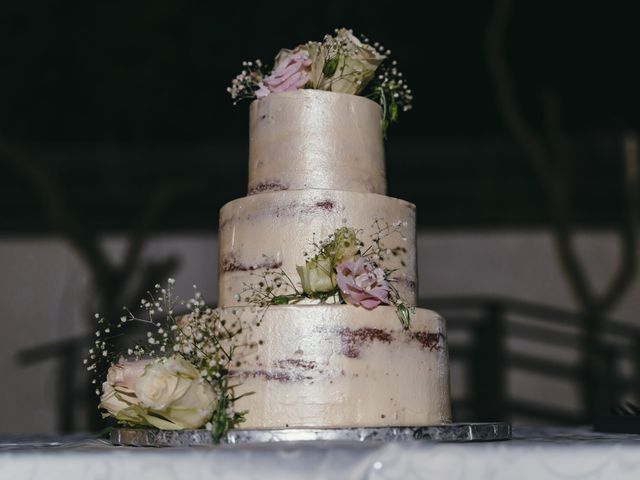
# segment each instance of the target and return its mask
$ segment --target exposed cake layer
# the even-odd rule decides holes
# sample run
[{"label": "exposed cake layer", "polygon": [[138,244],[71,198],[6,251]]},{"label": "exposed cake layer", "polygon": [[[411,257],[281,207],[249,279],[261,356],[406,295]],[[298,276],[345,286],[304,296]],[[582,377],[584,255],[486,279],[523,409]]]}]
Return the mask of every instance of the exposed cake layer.
[{"label": "exposed cake layer", "polygon": [[[381,195],[330,190],[308,190],[271,192],[245,197],[228,203],[220,210],[219,237],[219,275],[218,306],[226,307],[239,304],[237,295],[241,295],[248,285],[256,285],[260,280],[260,275],[268,269],[283,269],[295,283],[299,281],[295,265],[305,265],[304,252],[314,253],[312,242],[320,242],[340,227],[347,226],[358,230],[365,249],[373,245],[374,236],[381,235],[382,259],[377,262],[384,268],[394,270],[393,277],[397,280],[394,284],[401,296],[411,305],[415,305],[417,288],[415,228],[415,206],[409,202]],[[289,293],[286,282],[278,293]],[[397,225],[398,231],[389,234]]]},{"label": "exposed cake layer", "polygon": [[272,94],[251,104],[250,110],[249,189],[249,194],[278,190],[329,189],[385,194],[386,188],[383,141],[380,123],[381,113],[379,104],[363,97],[316,90],[297,90],[299,91]]},{"label": "exposed cake layer", "polygon": [[450,421],[448,361],[445,321],[434,312],[423,309],[415,309],[410,330],[403,330],[393,307],[379,307],[370,311],[347,305],[273,306],[263,312],[247,307],[235,310],[245,322],[252,323],[259,318],[259,325],[244,329],[249,340],[257,345],[243,352],[232,373],[240,382],[236,394],[254,392],[236,402],[236,410],[248,410],[246,421],[240,428],[404,426],[437,424]]}]

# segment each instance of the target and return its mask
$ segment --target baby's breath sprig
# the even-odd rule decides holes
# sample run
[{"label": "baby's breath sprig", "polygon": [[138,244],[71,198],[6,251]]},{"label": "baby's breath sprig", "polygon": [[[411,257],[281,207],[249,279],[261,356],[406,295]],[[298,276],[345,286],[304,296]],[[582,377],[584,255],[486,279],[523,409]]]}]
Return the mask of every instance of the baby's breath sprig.
[{"label": "baby's breath sprig", "polygon": [[286,272],[282,269],[268,269],[261,272],[251,272],[251,276],[257,279],[253,282],[243,284],[244,289],[235,295],[235,300],[240,303],[250,304],[259,307],[265,307],[272,305],[295,303],[297,299],[301,298],[301,294],[296,285]]},{"label": "baby's breath sprig", "polygon": [[[99,314],[95,314],[99,327],[95,334],[95,341],[84,362],[88,371],[94,373],[93,385],[97,383],[106,370],[106,366],[114,364],[122,357],[137,359],[162,359],[174,354],[179,354],[200,372],[200,381],[210,383],[218,399],[218,406],[208,424],[215,441],[220,441],[229,429],[238,425],[244,418],[244,412],[234,412],[233,403],[239,398],[234,395],[235,385],[231,385],[228,380],[230,366],[238,349],[246,347],[238,340],[242,330],[242,323],[236,312],[210,308],[195,284],[193,297],[184,302],[174,292],[175,279],[169,278],[166,287],[156,284],[140,302],[136,314],[126,307],[118,322],[112,324]],[[128,340],[130,345],[122,352],[122,345],[116,345],[116,340]],[[140,331],[132,327],[139,326],[147,334],[141,336]],[[187,310],[187,314],[178,315],[178,310]],[[101,395],[100,389],[96,385],[96,394]]]},{"label": "baby's breath sprig", "polygon": [[381,219],[375,219],[372,225],[374,231],[371,235],[371,245],[362,252],[362,256],[369,256],[373,257],[374,261],[379,262],[383,261],[387,255],[401,253],[407,249],[402,246],[397,246],[393,248],[386,247],[382,245],[383,240],[397,233],[404,243],[407,239],[401,232],[407,225],[407,221],[396,221],[391,224]]},{"label": "baby's breath sprig", "polygon": [[173,348],[191,362],[200,372],[201,380],[208,382],[213,386],[218,401],[216,410],[206,428],[211,431],[214,441],[218,442],[225,437],[228,430],[235,427],[244,420],[246,412],[235,411],[234,402],[243,396],[235,396],[234,391],[237,386],[229,383],[230,368],[240,348],[252,347],[241,342],[240,337],[243,330],[243,324],[235,311],[224,311],[207,307],[200,293],[196,291],[193,298],[186,303],[191,312],[181,318],[176,325],[176,341]]},{"label": "baby's breath sprig", "polygon": [[381,65],[377,71],[375,79],[371,81],[364,95],[379,103],[382,107],[381,126],[386,136],[386,131],[389,125],[398,121],[398,115],[400,111],[411,111],[413,98],[412,91],[403,77],[403,74],[397,69],[397,61],[393,60],[390,63],[386,62]]},{"label": "baby's breath sprig", "polygon": [[234,105],[244,99],[255,99],[255,91],[259,89],[264,75],[263,70],[264,66],[261,60],[257,59],[254,61],[246,61],[242,63],[243,69],[232,81],[231,86],[227,88],[228,93],[231,95]]}]

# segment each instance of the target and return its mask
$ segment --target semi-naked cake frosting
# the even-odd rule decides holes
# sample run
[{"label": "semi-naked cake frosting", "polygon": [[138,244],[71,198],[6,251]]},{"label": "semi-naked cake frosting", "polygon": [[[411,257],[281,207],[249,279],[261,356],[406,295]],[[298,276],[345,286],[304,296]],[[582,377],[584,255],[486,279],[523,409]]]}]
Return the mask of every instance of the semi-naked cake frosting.
[{"label": "semi-naked cake frosting", "polygon": [[328,303],[275,305],[264,308],[242,305],[242,292],[266,271],[281,270],[296,279],[296,265],[303,265],[312,241],[323,239],[342,226],[356,229],[363,240],[376,234],[376,225],[402,225],[402,237],[393,241],[383,238],[380,247],[394,251],[383,259],[383,268],[394,270],[395,286],[408,305],[416,305],[417,281],[414,204],[385,196],[386,186],[380,106],[364,97],[314,90],[302,90],[270,95],[250,104],[249,195],[226,204],[220,211],[219,236],[219,306],[239,316],[245,326],[242,341],[255,346],[239,356],[232,373],[237,382],[236,395],[253,392],[236,401],[236,410],[247,410],[246,420],[239,428],[418,426],[450,422],[448,358],[445,321],[433,311],[417,308],[412,312],[410,329],[404,329],[393,306],[379,306],[369,311],[361,306]]}]

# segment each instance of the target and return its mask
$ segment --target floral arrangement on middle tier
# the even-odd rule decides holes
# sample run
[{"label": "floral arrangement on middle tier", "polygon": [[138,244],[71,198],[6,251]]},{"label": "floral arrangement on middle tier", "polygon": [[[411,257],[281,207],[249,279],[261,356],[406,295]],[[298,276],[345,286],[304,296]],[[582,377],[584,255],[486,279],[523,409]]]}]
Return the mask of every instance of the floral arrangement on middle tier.
[{"label": "floral arrangement on middle tier", "polygon": [[381,243],[384,238],[399,232],[403,226],[402,221],[390,225],[378,220],[374,224],[376,230],[371,239],[371,244],[367,246],[358,238],[358,233],[354,228],[340,227],[323,240],[311,242],[311,252],[304,252],[305,264],[296,267],[300,282],[295,283],[283,269],[269,269],[261,273],[253,273],[260,277],[257,283],[245,284],[245,290],[236,296],[236,300],[260,306],[292,304],[310,301],[321,303],[347,304],[371,310],[380,305],[395,305],[397,316],[406,330],[410,327],[412,307],[402,298],[394,284],[396,280],[393,275],[393,270],[382,268],[379,263],[388,255],[397,255],[403,248],[384,248]]}]

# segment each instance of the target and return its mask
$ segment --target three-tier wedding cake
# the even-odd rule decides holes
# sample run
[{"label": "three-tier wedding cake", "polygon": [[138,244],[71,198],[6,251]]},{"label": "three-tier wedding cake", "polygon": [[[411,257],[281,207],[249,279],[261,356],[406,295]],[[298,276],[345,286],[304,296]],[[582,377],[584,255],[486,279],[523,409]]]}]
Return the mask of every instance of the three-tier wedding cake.
[{"label": "three-tier wedding cake", "polygon": [[[255,347],[236,361],[233,373],[239,384],[237,394],[253,392],[237,401],[235,409],[248,411],[240,428],[414,426],[450,422],[448,357],[444,319],[428,309],[406,308],[411,323],[407,329],[399,319],[395,306],[339,303],[332,299],[275,302],[263,310],[243,305],[244,295],[264,292],[276,299],[295,283],[283,285],[282,278],[294,278],[319,240],[347,227],[358,232],[360,239],[372,238],[377,247],[376,265],[393,274],[394,289],[408,306],[416,305],[417,275],[414,204],[386,196],[383,134],[380,124],[381,112],[379,104],[360,96],[315,90],[299,90],[273,94],[253,102],[250,107],[249,195],[226,204],[220,211],[219,236],[219,307],[234,311],[247,325],[244,338]],[[281,278],[270,288],[265,272],[281,271]],[[366,249],[365,241],[361,241],[360,254]]]},{"label": "three-tier wedding cake", "polygon": [[[122,425],[167,430],[208,429],[216,442],[224,441],[231,429],[332,428],[403,426],[416,427],[450,422],[449,377],[445,321],[433,311],[417,308],[416,211],[414,204],[387,196],[383,139],[386,128],[411,106],[412,92],[384,47],[341,28],[333,35],[280,51],[269,74],[260,60],[245,63],[228,90],[234,100],[251,99],[248,196],[227,203],[220,211],[218,308],[208,307],[199,290],[185,303],[173,291],[174,280],[169,278],[166,287],[157,284],[133,311],[127,308],[115,324],[96,313],[98,329],[85,363],[101,383],[99,407],[105,417],[112,417]],[[146,336],[134,337],[127,349],[120,344],[129,322],[146,329]],[[190,313],[177,315],[185,307]]]}]

